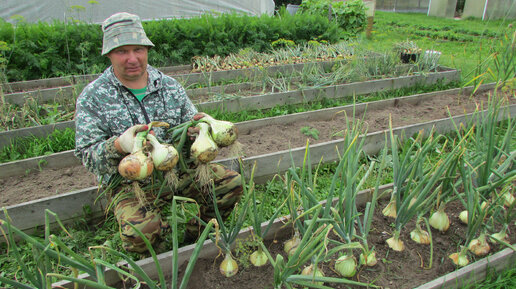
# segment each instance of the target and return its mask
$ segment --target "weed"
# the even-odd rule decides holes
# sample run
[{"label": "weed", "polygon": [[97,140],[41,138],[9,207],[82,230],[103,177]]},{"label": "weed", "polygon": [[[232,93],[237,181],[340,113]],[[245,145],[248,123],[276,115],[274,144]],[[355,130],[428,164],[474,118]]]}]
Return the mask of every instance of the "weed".
[{"label": "weed", "polygon": [[319,138],[319,132],[316,128],[312,128],[308,126],[307,126],[300,128],[300,132],[307,136],[311,137],[316,140],[320,139]]}]

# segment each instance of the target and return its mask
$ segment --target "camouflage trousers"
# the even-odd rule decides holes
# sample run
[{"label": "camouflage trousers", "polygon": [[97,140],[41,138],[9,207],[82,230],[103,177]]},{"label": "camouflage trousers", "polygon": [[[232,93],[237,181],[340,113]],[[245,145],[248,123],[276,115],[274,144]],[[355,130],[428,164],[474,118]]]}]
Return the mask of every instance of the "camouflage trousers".
[{"label": "camouflage trousers", "polygon": [[[119,225],[120,234],[123,244],[124,249],[128,251],[141,253],[148,250],[143,240],[128,223],[130,223],[144,234],[153,245],[156,242],[165,230],[169,229],[168,223],[161,218],[160,209],[163,204],[171,204],[165,200],[171,200],[173,193],[169,193],[159,196],[166,202],[158,202],[162,205],[155,206],[153,200],[143,205],[137,198],[131,197],[118,200],[115,206],[114,213]],[[240,200],[242,193],[242,187],[241,176],[236,172],[229,170],[218,164],[210,164],[210,166],[215,187],[215,194],[217,198],[217,206],[221,215],[225,218],[230,214],[236,202]],[[174,193],[177,195],[193,199],[200,205],[200,218],[207,221],[215,217],[215,212],[212,200],[209,193],[200,189],[191,175],[185,173],[179,176],[177,189]],[[187,226],[187,233],[192,237],[199,233],[200,226],[197,222],[190,222]]]}]

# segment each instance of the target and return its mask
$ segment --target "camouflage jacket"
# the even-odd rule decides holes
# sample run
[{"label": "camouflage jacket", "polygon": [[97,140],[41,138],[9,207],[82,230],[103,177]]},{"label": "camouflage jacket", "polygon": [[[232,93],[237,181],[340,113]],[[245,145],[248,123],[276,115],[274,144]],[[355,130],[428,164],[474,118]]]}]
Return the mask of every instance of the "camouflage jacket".
[{"label": "camouflage jacket", "polygon": [[[75,155],[82,160],[83,165],[97,176],[102,183],[107,184],[111,176],[117,172],[117,166],[123,155],[117,152],[114,146],[115,139],[131,126],[138,124],[146,124],[152,121],[163,121],[169,123],[171,127],[190,120],[198,111],[187,96],[183,87],[174,79],[165,75],[155,68],[149,65],[147,69],[148,77],[147,94],[141,102],[117,79],[111,66],[94,81],[85,87],[77,99],[75,119],[76,133],[76,140]],[[154,128],[157,138],[163,142],[170,142],[163,128]]]}]

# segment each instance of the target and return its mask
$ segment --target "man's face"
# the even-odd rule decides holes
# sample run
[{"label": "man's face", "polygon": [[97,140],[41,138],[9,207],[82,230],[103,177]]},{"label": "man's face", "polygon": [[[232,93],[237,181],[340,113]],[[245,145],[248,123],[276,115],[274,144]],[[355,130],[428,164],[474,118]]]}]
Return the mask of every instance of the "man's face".
[{"label": "man's face", "polygon": [[148,47],[139,45],[126,45],[114,49],[108,53],[108,57],[111,61],[116,76],[122,81],[135,81],[145,76],[148,60]]}]

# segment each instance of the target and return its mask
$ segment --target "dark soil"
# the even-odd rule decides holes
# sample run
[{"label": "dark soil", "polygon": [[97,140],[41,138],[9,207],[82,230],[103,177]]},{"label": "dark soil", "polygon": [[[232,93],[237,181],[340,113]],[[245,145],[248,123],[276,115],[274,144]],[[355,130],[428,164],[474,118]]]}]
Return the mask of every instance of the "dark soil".
[{"label": "dark soil", "polygon": [[[417,244],[410,239],[410,231],[415,227],[414,220],[405,226],[400,237],[404,242],[406,249],[401,252],[394,251],[388,247],[385,241],[391,237],[393,219],[383,216],[381,210],[388,204],[388,199],[382,199],[379,203],[372,222],[373,226],[368,239],[369,244],[375,247],[378,264],[372,267],[360,267],[352,280],[375,285],[381,288],[413,288],[442,276],[457,269],[448,256],[458,251],[465,234],[466,226],[461,223],[458,216],[463,207],[458,201],[448,204],[446,212],[449,216],[451,224],[450,228],[444,233],[431,229],[433,244],[433,261],[430,265],[430,246]],[[251,265],[246,267],[239,261],[240,271],[234,276],[228,279],[219,273],[219,266],[224,258],[220,257],[216,259],[199,259],[196,264],[188,288],[201,288],[205,289],[226,288],[252,289],[261,288],[273,288],[273,269],[269,262],[266,266],[256,268]],[[287,257],[283,250],[283,244],[292,234],[281,238],[276,238],[266,244],[273,258],[280,253],[287,261]],[[318,264],[327,277],[342,278],[333,270],[335,260]],[[324,285],[334,288],[364,288],[362,287],[332,283]],[[496,252],[504,248],[499,245],[491,245],[491,252]],[[470,264],[480,259],[469,253]],[[240,260],[245,260],[249,255],[234,255]],[[511,244],[516,243],[516,235],[512,233]],[[359,251],[355,250],[355,256],[358,260]],[[516,229],[512,224],[511,231]],[[187,266],[183,263],[182,270]],[[300,270],[305,267],[300,266]]]},{"label": "dark soil", "polygon": [[[243,146],[245,156],[249,157],[297,147],[305,146],[307,137],[311,139],[309,143],[314,144],[341,138],[338,131],[344,130],[344,114],[336,114],[333,119],[326,121],[299,121],[295,123],[286,125],[271,125],[253,130],[248,133],[239,135],[239,140]],[[26,175],[0,179],[0,185],[2,189],[0,196],[0,207],[13,205],[47,197],[97,185],[96,178],[81,165],[62,169],[45,169],[39,172]],[[472,97],[454,94],[443,94],[416,105],[399,104],[376,111],[367,111],[364,119],[369,132],[373,132],[388,129],[388,119],[391,114],[394,127],[399,127],[415,123],[424,122],[448,117],[448,111],[453,115],[458,115],[473,111],[479,103],[488,101],[488,93],[478,94]],[[300,129],[305,127],[316,129],[319,133],[317,140],[302,133]],[[227,157],[227,152],[223,150],[219,153],[221,158]],[[513,95],[508,98],[512,104],[516,103],[516,99]],[[356,118],[363,118],[359,114]]]}]

